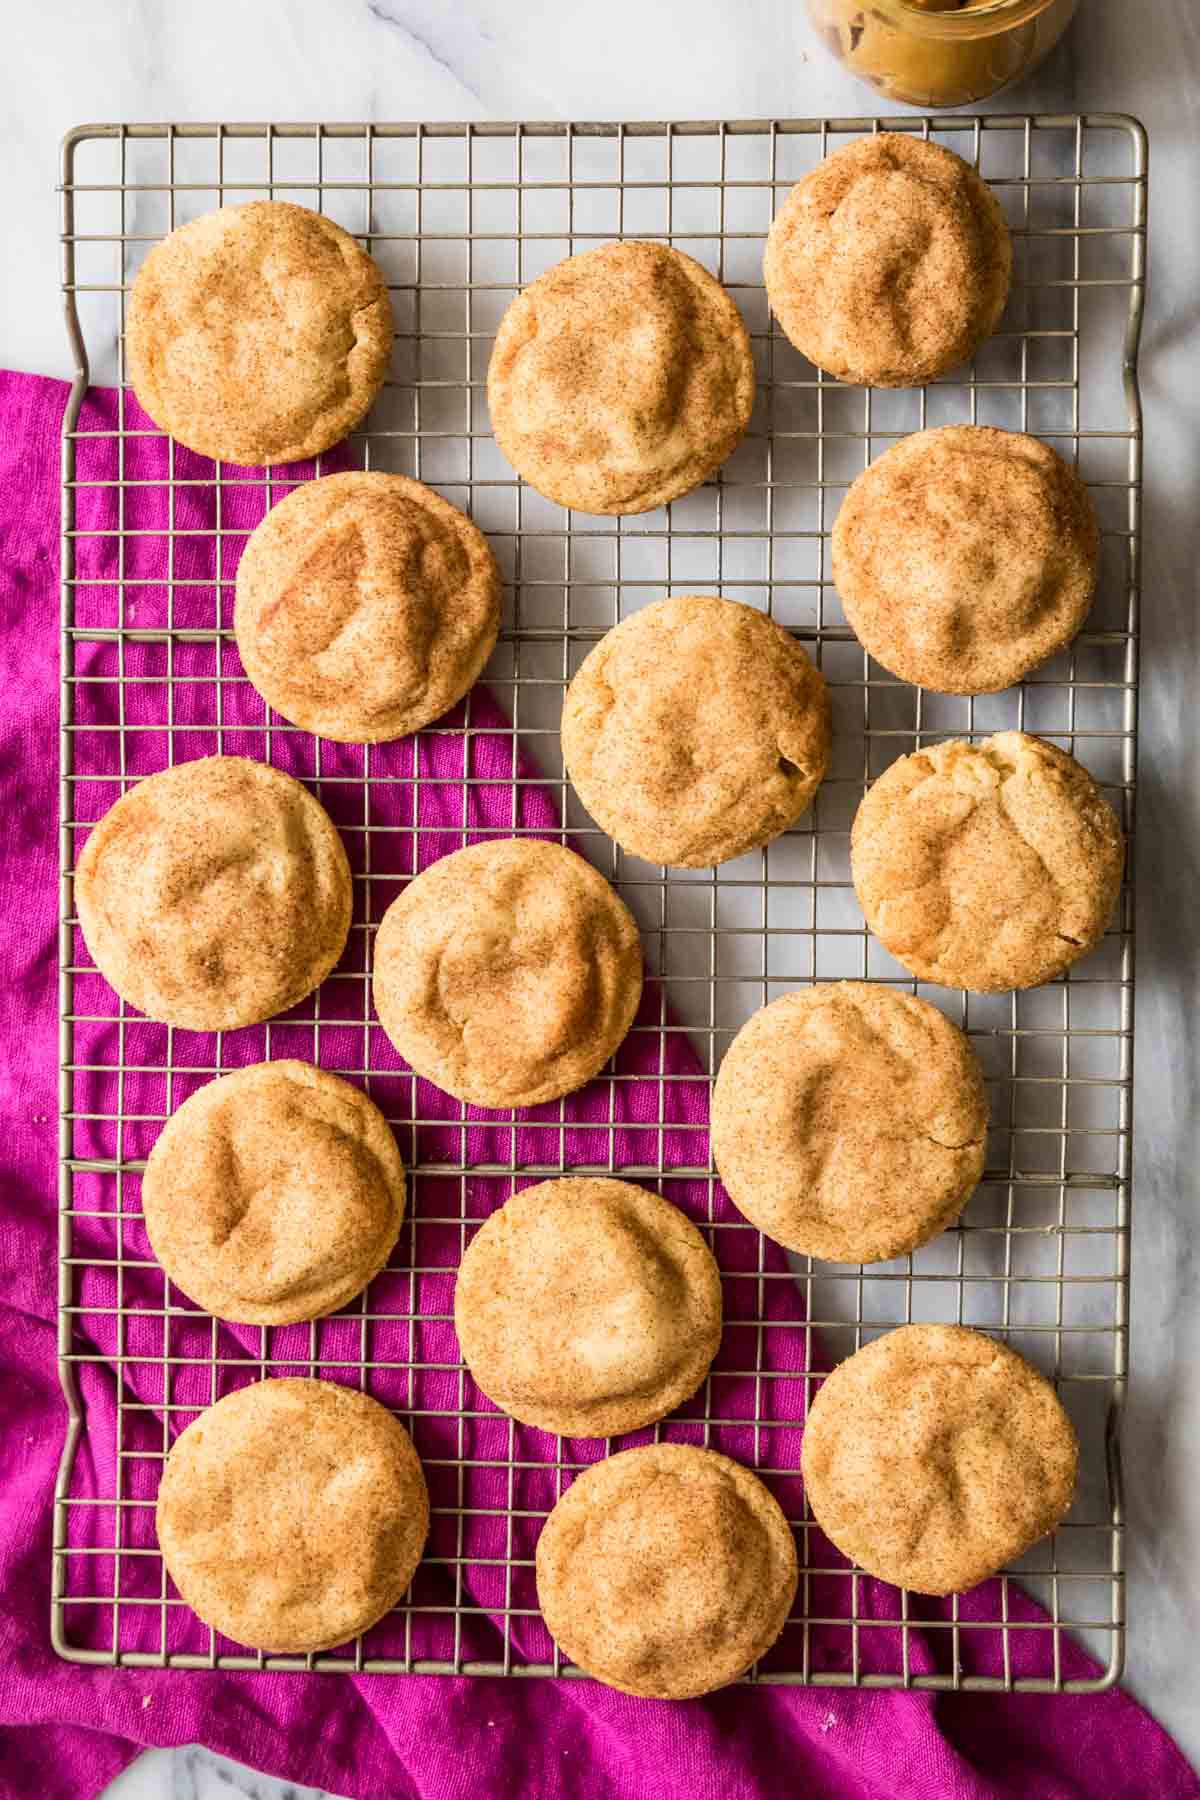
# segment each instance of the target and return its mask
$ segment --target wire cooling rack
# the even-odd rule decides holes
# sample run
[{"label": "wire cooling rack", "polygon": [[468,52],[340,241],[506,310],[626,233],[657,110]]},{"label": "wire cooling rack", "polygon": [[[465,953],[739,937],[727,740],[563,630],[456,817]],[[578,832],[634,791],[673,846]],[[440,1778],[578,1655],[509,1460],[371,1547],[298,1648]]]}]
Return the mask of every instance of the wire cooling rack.
[{"label": "wire cooling rack", "polygon": [[[871,392],[824,380],[771,325],[760,274],[765,229],[789,185],[840,143],[885,123],[870,119],[666,124],[83,126],[63,146],[63,290],[77,368],[63,438],[60,1370],[71,1417],[56,1496],[51,1632],[63,1657],[115,1665],[570,1675],[538,1619],[532,1543],[566,1476],[606,1448],[547,1439],[495,1414],[463,1372],[451,1326],[453,1270],[471,1229],[515,1184],[563,1171],[570,1105],[538,1109],[536,1130],[462,1108],[406,1074],[370,1015],[367,942],[436,815],[445,851],[473,836],[485,784],[512,783],[511,830],[555,830],[545,801],[636,910],[657,984],[622,1057],[588,1092],[588,1164],[656,1184],[700,1218],[722,1264],[729,1321],[722,1356],[698,1400],[652,1434],[726,1449],[762,1472],[793,1520],[804,1570],[792,1620],[752,1679],[796,1684],[1079,1689],[1107,1685],[1121,1670],[1124,1603],[1118,1424],[1126,1377],[1133,917],[1128,887],[1106,941],[1062,981],[1026,993],[985,997],[921,989],[968,1031],[988,1074],[993,1120],[986,1175],[958,1227],[910,1257],[862,1270],[772,1257],[714,1183],[705,1136],[675,1099],[713,1074],[731,1037],[752,1010],[802,981],[853,975],[915,987],[865,930],[848,877],[848,827],[864,786],[897,756],[939,738],[1022,726],[1065,745],[1096,773],[1132,834],[1141,448],[1136,362],[1145,269],[1146,141],[1136,121],[1108,116],[888,119],[886,128],[937,138],[973,161],[997,191],[1015,235],[1015,289],[1001,328],[968,369],[919,391]],[[362,239],[388,274],[398,330],[389,384],[348,452],[356,462],[418,476],[467,509],[490,536],[508,580],[504,630],[481,695],[421,741],[462,746],[453,775],[412,745],[365,750],[319,743],[267,713],[245,682],[231,637],[232,577],[252,501],[257,517],[299,472],[217,469],[160,438],[121,384],[112,404],[85,396],[89,380],[124,379],[122,327],[127,286],[149,247],[176,224],[218,205],[271,194],[321,208]],[[355,868],[358,905],[350,952],[316,999],[263,1029],[200,1038],[129,1015],[91,967],[74,916],[70,873],[87,829],[137,774],[220,748],[263,757],[306,777],[339,822]],[[963,1602],[886,1601],[820,1537],[780,1442],[828,1362],[909,1319],[965,1321],[1007,1338],[1053,1378],[1083,1440],[1081,1493],[1067,1522],[1014,1570],[1046,1612],[1032,1613],[1008,1576]],[[152,1529],[158,1473],[171,1437],[207,1402],[263,1373],[314,1373],[366,1387],[409,1422],[430,1479],[434,1533],[411,1594],[379,1628],[346,1650],[307,1658],[254,1655],[201,1627],[167,1582]],[[751,329],[761,386],[749,436],[712,484],[659,512],[621,520],[567,514],[517,482],[491,440],[483,386],[493,331],[515,289],[570,252],[622,235],[669,240],[707,265],[731,290]],[[563,686],[606,627],[662,593],[701,590],[750,601],[792,629],[824,669],[835,704],[836,757],[810,815],[772,846],[711,872],[666,872],[627,858],[583,816],[563,778],[557,731]],[[887,443],[915,428],[964,420],[1029,430],[1054,442],[1086,476],[1103,523],[1102,587],[1086,631],[1017,690],[971,700],[921,694],[870,663],[846,626],[829,575],[828,531],[845,485]],[[409,1217],[393,1263],[354,1308],[313,1326],[232,1333],[194,1310],[157,1271],[140,1227],[139,1171],[165,1117],[201,1082],[246,1060],[303,1054],[366,1085],[390,1117],[412,1173]],[[623,1094],[649,1071],[659,1107],[617,1165]],[[1096,1651],[1100,1674],[1073,1664],[1070,1635]]]}]

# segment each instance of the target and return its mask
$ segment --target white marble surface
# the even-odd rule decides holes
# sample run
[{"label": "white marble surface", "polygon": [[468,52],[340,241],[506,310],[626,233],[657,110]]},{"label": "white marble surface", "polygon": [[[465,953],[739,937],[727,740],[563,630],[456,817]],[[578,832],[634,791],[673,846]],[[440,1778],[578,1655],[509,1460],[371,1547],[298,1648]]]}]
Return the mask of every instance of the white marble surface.
[{"label": "white marble surface", "polygon": [[105,1790],[104,1800],[338,1800],[324,1790],[295,1785],[262,1774],[194,1745],[170,1750],[157,1750],[144,1754]]},{"label": "white marble surface", "polygon": [[[1148,514],[1138,877],[1140,918],[1131,1402],[1125,1433],[1131,1551],[1128,1682],[1200,1763],[1195,1651],[1200,1625],[1200,1223],[1197,1219],[1198,1107],[1196,1042],[1198,885],[1197,570],[1200,565],[1200,385],[1196,382],[1200,241],[1195,225],[1200,173],[1200,13],[1194,0],[1083,0],[1076,29],[1045,69],[1000,107],[1134,111],[1152,130],[1151,301],[1142,364],[1147,414]],[[7,365],[66,375],[67,355],[58,312],[53,198],[58,139],[68,126],[89,119],[373,119],[764,116],[887,111],[829,61],[810,37],[799,0],[566,0],[517,6],[506,0],[299,0],[46,0],[7,12],[0,72],[0,128],[9,274],[0,288],[0,359]],[[268,1800],[306,1794],[190,1749],[145,1757],[109,1791],[120,1800],[199,1800],[238,1792]]]}]

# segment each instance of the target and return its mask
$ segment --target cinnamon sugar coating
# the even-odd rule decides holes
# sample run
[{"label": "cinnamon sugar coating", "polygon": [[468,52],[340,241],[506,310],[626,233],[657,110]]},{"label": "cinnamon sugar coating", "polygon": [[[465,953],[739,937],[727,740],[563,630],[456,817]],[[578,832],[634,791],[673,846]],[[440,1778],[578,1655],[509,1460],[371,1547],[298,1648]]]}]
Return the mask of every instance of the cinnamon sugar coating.
[{"label": "cinnamon sugar coating", "polygon": [[920,979],[985,993],[1030,987],[1054,979],[1097,944],[1109,923],[1121,885],[1125,845],[1117,819],[1088,771],[1066,752],[1030,734],[1004,731],[978,744],[947,741],[899,759],[872,785],[858,808],[851,834],[851,876],[868,924],[890,952]]},{"label": "cinnamon sugar coating", "polygon": [[765,1234],[795,1252],[834,1261],[872,1263],[904,1254],[926,1242],[954,1221],[983,1173],[987,1123],[986,1092],[978,1062],[964,1035],[928,1002],[877,983],[820,983],[782,996],[752,1016],[738,1033],[722,1061],[712,1098],[712,1157],[734,1203]]},{"label": "cinnamon sugar coating", "polygon": [[455,1292],[455,1324],[465,1360],[477,1384],[494,1403],[522,1422],[568,1436],[604,1437],[638,1429],[669,1414],[699,1388],[720,1344],[722,1311],[718,1267],[701,1234],[683,1212],[662,1197],[633,1183],[602,1177],[563,1177],[521,1190],[489,1217],[471,1241],[461,1262]]},{"label": "cinnamon sugar coating", "polygon": [[921,1593],[937,1595],[967,1591],[1003,1567],[1056,1527],[1073,1500],[1078,1460],[1077,1436],[1051,1384],[1019,1354],[993,1338],[959,1325],[915,1324],[888,1332],[846,1359],[825,1379],[810,1406],[802,1443],[802,1470],[807,1498],[820,1528],[842,1553],[874,1576]]},{"label": "cinnamon sugar coating", "polygon": [[1012,256],[1007,224],[991,190],[965,161],[950,150],[907,134],[888,131],[838,148],[792,190],[772,222],[764,259],[764,276],[771,308],[792,344],[815,365],[844,381],[879,386],[916,386],[968,359],[996,327],[1008,296]]},{"label": "cinnamon sugar coating", "polygon": [[772,1646],[786,1622],[799,1578],[795,1543],[783,1512],[765,1485],[743,1466],[713,1451],[663,1442],[619,1453],[587,1469],[568,1488],[543,1528],[536,1550],[537,1595],[547,1626],[562,1651],[587,1673],[621,1691],[645,1697],[684,1698],[709,1692],[736,1679]]},{"label": "cinnamon sugar coating", "polygon": [[325,738],[358,743],[385,741],[409,734],[445,714],[474,683],[494,646],[500,622],[501,580],[487,541],[467,516],[422,483],[385,472],[350,472],[321,478],[298,487],[269,512],[250,537],[238,566],[235,626],[240,656],[254,687],[282,717]]},{"label": "cinnamon sugar coating", "polygon": [[833,577],[849,623],[863,646],[881,665],[905,681],[941,693],[971,694],[1007,688],[1068,643],[1081,628],[1090,608],[1098,574],[1100,533],[1087,490],[1077,474],[1051,447],[1032,437],[986,427],[950,426],[920,432],[898,442],[854,480],[839,510],[832,535]]},{"label": "cinnamon sugar coating", "polygon": [[271,767],[241,757],[213,756],[175,765],[139,782],[121,797],[91,832],[78,862],[74,886],[80,922],[92,959],[121,997],[152,1019],[198,1031],[228,1030],[270,1018],[297,1003],[323,981],[342,954],[351,923],[351,874],[342,841],[323,807],[297,780]]},{"label": "cinnamon sugar coating", "polygon": [[627,851],[649,861],[677,867],[706,867],[727,861],[778,836],[804,814],[826,770],[830,747],[830,709],[824,680],[799,644],[779,625],[754,608],[710,595],[684,595],[654,603],[617,624],[588,654],[567,691],[562,718],[563,753],[568,774],[589,814]]},{"label": "cinnamon sugar coating", "polygon": [[306,1062],[282,1060],[243,1067],[200,1088],[172,1115],[151,1151],[141,1186],[143,1216],[154,1253],[170,1278],[190,1299],[218,1318],[253,1324],[282,1324],[323,1317],[356,1296],[384,1265],[395,1243],[405,1208],[405,1176],[395,1139],[379,1109],[357,1087]]},{"label": "cinnamon sugar coating", "polygon": [[459,1099],[495,1109],[532,1105],[576,1090],[597,1074],[631,1028],[642,990],[642,954],[637,928],[628,908],[602,876],[573,851],[539,839],[480,842],[439,860],[412,881],[387,910],[376,937],[373,983],[375,1004],[389,1040],[416,1071]]},{"label": "cinnamon sugar coating", "polygon": [[429,1500],[424,1474],[409,1435],[391,1413],[370,1397],[329,1380],[266,1379],[227,1395],[198,1416],[175,1440],[163,1471],[156,1508],[157,1534],[167,1569],[181,1595],[203,1621],[236,1642],[270,1652],[297,1653],[340,1646],[375,1623],[403,1597],[422,1554],[429,1529]]},{"label": "cinnamon sugar coating", "polygon": [[364,416],[385,380],[393,338],[392,312],[384,277],[370,256],[335,222],[299,205],[276,201],[256,201],[215,211],[183,224],[151,250],[131,286],[126,327],[126,349],[130,379],[140,403],[158,426],[194,452],[240,465],[283,464],[314,456],[340,441]]},{"label": "cinnamon sugar coating", "polygon": [[704,482],[729,456],[746,431],[753,405],[756,377],[749,337],[738,309],[720,284],[690,257],[665,245],[632,241],[605,245],[558,263],[518,295],[501,320],[488,371],[488,402],[497,443],[519,474],[541,493],[565,506],[593,514],[641,513],[670,502]]}]

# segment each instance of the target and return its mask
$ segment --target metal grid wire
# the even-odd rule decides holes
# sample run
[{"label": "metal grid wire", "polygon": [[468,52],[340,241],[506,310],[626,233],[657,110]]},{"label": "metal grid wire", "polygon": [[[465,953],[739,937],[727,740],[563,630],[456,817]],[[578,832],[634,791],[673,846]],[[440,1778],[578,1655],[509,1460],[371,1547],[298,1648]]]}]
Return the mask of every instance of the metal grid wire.
[{"label": "metal grid wire", "polygon": [[[519,1160],[515,1127],[473,1162],[465,1109],[429,1107],[425,1083],[378,1075],[365,946],[405,871],[415,826],[381,822],[375,803],[389,783],[430,784],[420,761],[312,741],[262,709],[236,662],[225,505],[249,472],[216,467],[216,524],[184,526],[188,489],[213,484],[213,468],[163,444],[168,577],[142,577],[130,447],[149,436],[122,384],[110,427],[80,414],[88,379],[124,378],[121,329],[128,284],[151,243],[214,205],[273,194],[326,210],[358,236],[387,273],[398,329],[389,385],[349,448],[357,462],[429,480],[487,531],[508,579],[505,628],[484,682],[540,772],[514,780],[513,831],[527,781],[556,795],[563,826],[633,906],[666,1001],[634,1034],[685,1033],[710,1078],[736,1028],[764,1002],[811,978],[868,977],[927,994],[964,1027],[986,1067],[993,1113],[987,1172],[960,1225],[915,1254],[863,1270],[793,1259],[793,1273],[767,1265],[758,1233],[717,1206],[703,1131],[682,1161],[665,1156],[670,1076],[661,1060],[644,1161],[619,1170],[664,1190],[697,1181],[719,1258],[736,1243],[754,1295],[727,1376],[752,1385],[754,1416],[727,1416],[726,1385],[713,1376],[693,1407],[648,1435],[727,1446],[766,1476],[792,1517],[804,1569],[793,1620],[754,1680],[842,1685],[1079,1688],[1108,1684],[1121,1670],[1124,1602],[1118,1423],[1126,1376],[1133,920],[1128,885],[1105,943],[1064,980],[1026,993],[985,997],[918,988],[866,932],[848,875],[848,827],[864,786],[897,756],[939,738],[1026,727],[1070,748],[1102,781],[1132,835],[1141,442],[1135,366],[1145,267],[1146,140],[1135,121],[1108,115],[886,120],[961,151],[994,186],[1014,230],[1015,290],[1000,330],[966,371],[911,393],[845,388],[814,371],[771,324],[760,277],[765,228],[789,186],[838,144],[886,122],[868,119],[666,124],[96,126],[73,131],[64,148],[62,210],[65,310],[78,364],[63,449],[60,1369],[71,1416],[56,1499],[52,1624],[57,1651],[76,1660],[147,1666],[569,1674],[536,1618],[531,1545],[579,1446],[557,1445],[549,1489],[525,1483],[545,1466],[522,1432],[487,1406],[460,1366],[450,1328],[453,1271],[424,1255],[426,1227],[452,1226],[460,1252],[476,1222],[479,1179],[494,1202],[521,1179],[563,1172],[564,1110],[539,1128],[537,1157]],[[913,1318],[976,1323],[1022,1348],[1052,1377],[1082,1436],[1083,1478],[1071,1518],[1015,1570],[1046,1611],[1045,1621],[1014,1617],[1007,1574],[989,1618],[898,1600],[900,1660],[888,1667],[866,1657],[864,1585],[818,1536],[791,1469],[772,1467],[777,1415],[766,1408],[772,1332],[800,1328],[828,1361]],[[357,875],[356,953],[305,1008],[252,1034],[199,1038],[130,1016],[90,967],[74,915],[70,872],[86,831],[143,765],[131,757],[149,704],[163,763],[241,746],[308,778],[343,827]],[[173,1432],[250,1369],[345,1378],[397,1406],[425,1459],[433,1499],[435,1595],[416,1587],[392,1617],[392,1638],[310,1658],[253,1655],[199,1627],[167,1582],[152,1531],[152,1485]],[[663,511],[619,520],[567,514],[517,482],[492,443],[483,389],[492,333],[515,289],[569,253],[618,236],[667,239],[705,263],[739,302],[753,338],[761,385],[749,437],[713,483]],[[563,687],[604,629],[662,593],[700,590],[750,601],[792,629],[822,667],[834,697],[836,757],[811,813],[775,844],[712,872],[663,871],[625,857],[583,814],[563,778],[557,731]],[[846,626],[829,575],[828,532],[844,486],[887,442],[924,425],[968,421],[1029,430],[1052,441],[1088,479],[1104,530],[1101,592],[1084,633],[1018,689],[972,700],[921,694],[870,663]],[[387,1112],[411,1170],[410,1214],[391,1269],[337,1320],[261,1333],[248,1359],[158,1276],[137,1228],[139,1171],[163,1120],[197,1084],[241,1059],[303,1054],[366,1085]],[[96,576],[84,513],[103,487],[119,508]],[[982,1623],[1002,1636],[1003,1674],[972,1673],[966,1638]],[[1102,1675],[1070,1680],[1062,1665],[1067,1630],[1096,1649]],[[463,839],[478,722],[466,716],[424,735],[465,734]],[[771,1284],[796,1282],[807,1323],[780,1324]],[[83,452],[108,433],[116,466],[103,480],[83,476]],[[116,1370],[115,1428],[91,1400],[104,1368]],[[637,1076],[616,1067],[594,1084],[608,1099],[608,1169],[616,1089]],[[1021,1633],[1040,1633],[1048,1653],[1034,1674],[1021,1673]],[[909,1637],[918,1628],[939,1645],[934,1668],[913,1668]],[[215,540],[213,570],[187,575],[195,535]],[[452,1453],[433,1454],[425,1427],[451,1421]],[[500,1502],[478,1503],[479,1471],[500,1476]],[[104,1272],[116,1298],[99,1306],[89,1280]],[[473,1524],[484,1513],[498,1529],[482,1548]],[[290,475],[267,471],[265,506]]]}]

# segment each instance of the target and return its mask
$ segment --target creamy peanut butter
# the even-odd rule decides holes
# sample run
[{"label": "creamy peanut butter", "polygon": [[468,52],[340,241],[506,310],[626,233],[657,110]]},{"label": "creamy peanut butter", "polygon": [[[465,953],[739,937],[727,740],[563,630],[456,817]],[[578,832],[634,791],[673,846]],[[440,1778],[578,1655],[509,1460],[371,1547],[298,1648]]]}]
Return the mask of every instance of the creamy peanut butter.
[{"label": "creamy peanut butter", "polygon": [[947,107],[986,97],[1026,75],[1040,63],[1058,41],[1075,12],[1077,0],[808,0],[810,16],[827,48],[854,73],[891,98],[920,106]]}]

